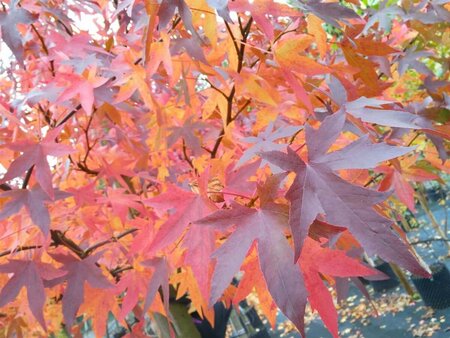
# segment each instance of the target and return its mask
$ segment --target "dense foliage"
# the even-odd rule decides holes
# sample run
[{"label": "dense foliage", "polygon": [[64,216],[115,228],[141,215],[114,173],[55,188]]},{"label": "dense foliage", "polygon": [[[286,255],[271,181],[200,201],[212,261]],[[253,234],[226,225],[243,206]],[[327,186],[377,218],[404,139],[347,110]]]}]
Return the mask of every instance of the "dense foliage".
[{"label": "dense foliage", "polygon": [[[134,334],[143,334],[144,315],[158,313],[169,316],[177,333],[182,330],[168,300],[187,295],[190,310],[211,321],[214,316],[212,305],[219,301],[236,304],[254,290],[266,315],[273,325],[277,307],[304,333],[304,312],[308,301],[334,336],[338,336],[337,317],[330,288],[352,281],[358,276],[381,277],[360,258],[377,256],[419,275],[428,276],[427,268],[414,253],[397,223],[406,207],[414,211],[414,182],[440,180],[439,173],[446,170],[449,108],[450,5],[445,0],[399,1],[350,0],[344,1],[295,0],[284,3],[265,0],[167,0],[157,1],[135,0],[13,0],[1,2],[0,13],[2,65],[0,79],[0,163],[3,167],[0,198],[0,335],[44,335],[64,329],[77,335],[83,322],[90,320],[97,336],[104,336],[109,312]],[[125,323],[130,313],[140,320],[137,324]],[[230,284],[238,274],[241,281]]]}]

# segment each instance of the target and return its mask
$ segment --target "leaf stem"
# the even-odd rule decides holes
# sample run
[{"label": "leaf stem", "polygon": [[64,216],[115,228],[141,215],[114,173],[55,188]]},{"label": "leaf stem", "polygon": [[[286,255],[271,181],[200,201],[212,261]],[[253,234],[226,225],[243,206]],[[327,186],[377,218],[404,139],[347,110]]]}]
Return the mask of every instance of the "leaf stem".
[{"label": "leaf stem", "polygon": [[23,182],[22,185],[21,189],[26,189],[29,183],[31,176],[32,173],[34,168],[34,165],[32,165],[28,170],[25,177]]}]

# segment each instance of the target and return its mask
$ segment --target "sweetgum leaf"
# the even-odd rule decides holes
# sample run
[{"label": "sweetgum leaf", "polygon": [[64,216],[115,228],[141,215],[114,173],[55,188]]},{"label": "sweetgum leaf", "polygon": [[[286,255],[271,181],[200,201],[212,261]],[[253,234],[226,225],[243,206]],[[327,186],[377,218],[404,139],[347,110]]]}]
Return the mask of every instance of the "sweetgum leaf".
[{"label": "sweetgum leaf", "polygon": [[66,280],[67,284],[63,294],[63,314],[67,327],[71,327],[79,308],[83,301],[84,295],[84,286],[85,282],[89,283],[92,287],[101,289],[112,288],[112,284],[106,279],[95,263],[104,252],[99,252],[82,260],[81,260],[69,254],[50,254],[54,259],[63,264],[62,270],[68,273],[58,281]]},{"label": "sweetgum leaf", "polygon": [[0,12],[0,19],[1,35],[3,40],[13,53],[19,63],[23,65],[24,57],[24,49],[21,36],[17,28],[17,24],[31,24],[37,19],[37,15],[35,15],[22,8],[17,6],[18,1],[16,0],[15,1],[11,1],[9,10],[5,12]]},{"label": "sweetgum leaf", "polygon": [[[295,244],[295,259],[299,259],[303,244],[307,236],[309,227],[319,214],[325,214],[328,223],[348,228],[353,235],[370,255],[376,254],[387,261],[395,262],[400,265],[417,274],[429,276],[406,246],[390,228],[392,221],[374,211],[373,206],[383,201],[388,197],[388,193],[382,193],[351,184],[339,177],[333,170],[337,168],[349,167],[355,169],[361,167],[366,168],[379,162],[400,155],[397,151],[388,146],[376,145],[373,159],[367,157],[364,162],[347,156],[345,148],[340,151],[342,156],[325,153],[340,134],[345,120],[343,113],[338,113],[327,117],[323,122],[318,131],[306,126],[306,143],[308,147],[309,163],[304,162],[290,147],[287,154],[280,152],[263,152],[262,157],[285,170],[295,172],[296,176],[294,181],[286,195],[291,204],[290,210],[289,221]],[[352,147],[362,150],[366,149],[369,154],[372,150],[364,139]],[[410,150],[407,148],[399,151],[405,153]],[[329,165],[327,161],[330,155],[332,161]]]},{"label": "sweetgum leaf", "polygon": [[45,320],[43,314],[43,307],[45,303],[45,293],[43,279],[51,279],[65,275],[64,271],[55,269],[52,265],[31,260],[8,260],[10,262],[0,265],[0,273],[12,273],[14,274],[10,279],[3,287],[0,293],[0,307],[2,307],[15,299],[24,286],[27,290],[28,304],[33,315],[43,328],[46,329]]},{"label": "sweetgum leaf", "polygon": [[[51,202],[50,198],[46,194],[39,185],[35,185],[32,189],[17,189],[1,192],[0,197],[11,198],[4,205],[0,213],[0,221],[19,212],[24,207],[28,212],[33,223],[37,225],[45,236],[47,236],[49,232],[50,222],[50,215],[46,204]],[[64,199],[71,196],[69,193],[57,190],[54,193],[55,200]]]}]

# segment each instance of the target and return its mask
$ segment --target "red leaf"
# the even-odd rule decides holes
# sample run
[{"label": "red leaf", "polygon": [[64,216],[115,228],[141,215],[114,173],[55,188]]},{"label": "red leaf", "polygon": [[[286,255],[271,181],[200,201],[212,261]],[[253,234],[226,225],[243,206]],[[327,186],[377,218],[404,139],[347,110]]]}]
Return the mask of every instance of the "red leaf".
[{"label": "red leaf", "polygon": [[143,307],[144,313],[148,310],[160,286],[162,288],[162,292],[164,299],[164,304],[167,315],[169,312],[169,267],[167,261],[163,258],[153,258],[142,263],[142,265],[153,268],[153,274],[151,278],[147,287],[147,293]]},{"label": "red leaf", "polygon": [[9,11],[3,12],[0,13],[0,17],[1,35],[3,40],[6,44],[11,50],[15,56],[18,62],[23,65],[24,55],[24,50],[22,42],[22,38],[17,28],[16,24],[29,24],[33,22],[37,19],[37,16],[20,7],[15,5],[19,2],[16,0],[15,1],[11,1]]},{"label": "red leaf", "polygon": [[[171,185],[168,192],[146,201],[145,203],[155,208],[170,209],[175,208],[176,210],[161,227],[149,247],[149,252],[154,253],[174,243],[188,226],[192,222],[205,216],[217,208],[204,194],[197,194],[178,188],[177,186]],[[215,247],[215,237],[211,229],[191,225],[183,242],[183,246],[188,248],[186,255],[186,261],[192,268],[194,274],[205,299],[208,299],[208,287],[210,259],[211,254]],[[205,192],[206,182],[203,182],[207,176],[206,174],[199,178],[201,192]]]},{"label": "red leaf", "polygon": [[[216,264],[211,283],[211,291],[210,304],[215,303],[232,280],[233,276],[237,273],[253,242],[257,240],[260,264],[268,289],[279,308],[297,327],[304,334],[304,323],[303,319],[306,303],[306,292],[300,271],[293,261],[293,252],[284,234],[284,229],[287,222],[287,213],[284,207],[265,200],[260,210],[243,207],[237,204],[231,210],[220,210],[196,222],[198,224],[207,224],[214,227],[223,228],[236,224],[236,230],[230,235],[226,241],[213,255],[216,259]],[[280,182],[284,176],[275,176],[260,190],[270,195],[270,190],[276,190]]]},{"label": "red leaf", "polygon": [[162,213],[162,210],[175,209],[175,212],[170,215],[168,219],[161,227],[150,245],[149,250],[151,254],[166,247],[176,241],[191,222],[205,216],[211,211],[215,209],[214,205],[207,197],[184,190],[174,185],[169,185],[167,192],[145,201],[144,203],[155,208],[157,212]]},{"label": "red leaf", "polygon": [[[309,227],[319,214],[326,214],[326,220],[330,223],[348,228],[369,254],[377,254],[386,261],[393,261],[415,273],[429,276],[416,260],[407,247],[390,229],[391,221],[374,211],[372,206],[386,199],[388,195],[348,183],[333,172],[333,169],[352,168],[367,168],[374,165],[378,162],[392,158],[408,151],[408,148],[398,151],[384,144],[371,145],[367,144],[367,139],[363,138],[349,145],[358,152],[364,160],[350,156],[346,148],[330,154],[325,153],[339,135],[345,122],[345,116],[341,113],[326,117],[318,131],[306,126],[306,143],[308,147],[309,162],[305,163],[294,151],[288,148],[288,154],[277,152],[262,153],[262,157],[266,159],[285,170],[296,172],[296,177],[286,196],[291,203],[289,223],[294,237],[296,260],[299,258],[303,243],[307,236]],[[369,155],[373,152],[374,156]]]},{"label": "red leaf", "polygon": [[5,285],[0,293],[0,307],[2,307],[15,299],[22,288],[26,287],[27,291],[28,303],[31,311],[36,319],[45,330],[46,326],[43,314],[43,307],[45,303],[45,293],[43,279],[49,280],[61,276],[66,272],[58,270],[49,264],[26,260],[10,260],[8,263],[0,265],[0,272],[5,273],[14,273],[13,277]]},{"label": "red leaf", "polygon": [[[11,198],[3,207],[0,213],[0,221],[19,212],[24,206],[29,214],[33,223],[39,227],[45,236],[47,236],[49,232],[50,221],[50,217],[46,203],[51,202],[50,198],[46,194],[39,185],[35,185],[31,190],[25,189],[16,189],[7,191],[0,193],[0,197]],[[56,200],[67,198],[71,194],[57,190],[56,190],[54,196]]]},{"label": "red leaf", "polygon": [[100,270],[96,265],[96,262],[103,253],[104,252],[99,252],[82,260],[81,260],[71,255],[59,254],[51,254],[52,257],[59,262],[63,263],[62,269],[68,273],[62,278],[67,281],[67,285],[64,291],[63,298],[63,313],[66,326],[70,329],[80,306],[83,301],[84,295],[84,283],[86,282],[95,288],[111,288],[112,286],[109,282],[103,275]]},{"label": "red leaf", "polygon": [[365,276],[378,274],[379,272],[364,266],[355,259],[347,256],[345,252],[324,247],[310,238],[307,238],[304,243],[304,247],[299,262],[303,273],[305,284],[309,294],[308,298],[312,307],[318,311],[323,321],[334,337],[338,337],[338,328],[337,313],[331,295],[322,280],[321,273],[328,275],[341,277]]},{"label": "red leaf", "polygon": [[39,143],[32,143],[28,142],[24,143],[12,143],[7,146],[13,150],[23,152],[20,156],[13,161],[9,167],[7,172],[2,179],[1,182],[6,182],[14,178],[19,176],[29,169],[34,165],[36,173],[36,178],[44,191],[53,199],[54,197],[54,193],[52,183],[52,175],[50,167],[47,161],[47,156],[63,156],[72,152],[73,151],[72,147],[60,143],[56,143],[55,139],[63,127],[52,129]]}]

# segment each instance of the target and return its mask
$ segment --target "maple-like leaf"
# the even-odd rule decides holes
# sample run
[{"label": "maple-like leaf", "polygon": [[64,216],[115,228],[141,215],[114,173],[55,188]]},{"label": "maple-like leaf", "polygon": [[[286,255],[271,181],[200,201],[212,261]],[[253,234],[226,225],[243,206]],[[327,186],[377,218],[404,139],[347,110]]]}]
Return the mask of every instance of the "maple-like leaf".
[{"label": "maple-like leaf", "polygon": [[191,222],[205,216],[215,208],[214,204],[206,197],[180,188],[174,185],[169,185],[167,192],[150,199],[144,201],[145,204],[154,208],[162,214],[162,210],[169,210],[176,209],[170,215],[167,221],[161,227],[149,247],[149,252],[155,252],[162,249],[176,241]]},{"label": "maple-like leaf", "polygon": [[312,308],[318,311],[323,321],[334,337],[338,337],[338,322],[337,313],[330,293],[322,280],[321,274],[339,277],[368,276],[378,274],[378,271],[369,268],[363,265],[355,259],[348,256],[344,251],[336,250],[321,246],[321,244],[307,237],[299,261],[303,274],[306,287],[308,291],[308,298]]},{"label": "maple-like leaf", "polygon": [[[288,144],[276,143],[278,139],[289,137],[293,135],[302,129],[302,127],[296,126],[286,126],[278,128],[274,132],[274,126],[275,122],[273,120],[262,133],[261,131],[255,138],[254,136],[242,138],[242,142],[254,144],[245,150],[238,162],[236,163],[236,167],[240,167],[242,165],[246,162],[250,160],[259,153],[266,151],[285,150]],[[267,162],[263,161],[260,166],[264,166]]]},{"label": "maple-like leaf", "polygon": [[168,314],[169,306],[169,267],[166,259],[156,257],[149,260],[142,262],[142,265],[153,269],[153,273],[151,278],[147,286],[147,292],[143,306],[144,314],[150,306],[160,287],[162,288],[162,295],[164,299],[164,305]]},{"label": "maple-like leaf", "polygon": [[52,174],[49,164],[47,160],[47,156],[65,156],[73,151],[72,147],[59,143],[55,142],[55,139],[61,131],[62,127],[59,127],[52,130],[38,143],[30,142],[17,142],[9,144],[8,147],[13,150],[22,152],[22,154],[12,162],[7,171],[0,182],[4,183],[14,178],[19,176],[29,169],[34,165],[36,173],[36,178],[43,190],[53,199],[54,197],[54,192],[52,184]]},{"label": "maple-like leaf", "polygon": [[[231,282],[234,276],[239,270],[242,263],[254,241],[257,241],[260,264],[267,286],[273,298],[280,309],[297,327],[300,331],[304,332],[304,314],[307,295],[299,268],[295,265],[293,252],[284,234],[285,226],[287,222],[287,210],[283,206],[267,201],[258,209],[244,207],[238,204],[234,204],[232,209],[218,211],[194,223],[205,224],[219,229],[223,229],[236,224],[236,228],[223,245],[213,253],[213,257],[217,260],[211,283],[211,291],[210,304],[214,304]],[[270,183],[263,188],[264,193],[277,187],[281,177],[274,176],[275,184]]]},{"label": "maple-like leaf", "polygon": [[239,269],[253,242],[257,239],[259,257],[262,271],[269,290],[276,303],[283,313],[296,325],[299,330],[303,332],[303,319],[306,303],[306,293],[300,271],[293,263],[294,255],[284,235],[283,228],[287,221],[286,210],[277,205],[267,204],[263,209],[252,209],[236,205],[230,210],[221,210],[196,222],[200,224],[206,224],[221,228],[236,224],[237,228],[226,241],[213,255],[217,260],[211,283],[211,291],[210,304],[214,303],[228,286]]},{"label": "maple-like leaf", "polygon": [[306,35],[299,35],[291,40],[286,38],[278,42],[274,51],[274,57],[278,64],[284,69],[288,71],[292,71],[311,76],[330,73],[332,71],[330,68],[315,61],[311,58],[305,55],[299,55],[302,53],[309,47],[314,39],[310,36]]},{"label": "maple-like leaf", "polygon": [[145,211],[143,206],[140,202],[140,198],[133,194],[126,194],[124,189],[119,188],[115,189],[109,188],[107,190],[107,197],[101,197],[97,198],[96,202],[100,203],[109,202],[114,213],[117,214],[122,222],[123,223],[125,222],[129,213],[130,207],[142,213],[146,212]]},{"label": "maple-like leaf", "polygon": [[221,190],[224,194],[225,201],[232,199],[237,195],[245,196],[249,197],[253,195],[256,190],[256,182],[248,180],[253,176],[257,170],[261,165],[261,160],[257,158],[257,160],[243,165],[237,169],[237,165],[233,164],[227,167],[225,171],[225,179],[224,186]]},{"label": "maple-like leaf", "polygon": [[272,24],[270,19],[265,15],[268,13],[273,13],[274,15],[287,16],[295,16],[300,14],[290,7],[283,3],[279,3],[271,1],[257,0],[251,2],[244,0],[236,0],[229,3],[230,10],[238,12],[242,12],[249,11],[255,21],[261,28],[265,35],[271,40],[274,38],[274,28]]},{"label": "maple-like leaf", "polygon": [[84,286],[85,282],[89,283],[92,287],[101,289],[112,288],[112,284],[107,280],[96,265],[97,260],[101,257],[102,252],[99,252],[82,260],[81,260],[69,254],[50,254],[57,261],[63,264],[62,270],[67,272],[66,275],[51,282],[56,283],[64,280],[68,281],[63,294],[63,314],[67,327],[71,327],[79,308],[83,301],[84,293]]},{"label": "maple-like leaf", "polygon": [[[7,198],[11,198],[4,205],[0,213],[0,221],[19,212],[24,207],[28,212],[33,223],[37,225],[45,236],[49,235],[50,215],[46,204],[52,201],[39,185],[35,185],[32,189],[17,189],[1,192],[0,197]],[[57,190],[54,192],[54,200],[64,199],[71,196],[69,193]]]},{"label": "maple-like leaf", "polygon": [[304,1],[298,0],[294,2],[302,9],[310,12],[320,18],[327,23],[337,28],[341,28],[338,21],[348,23],[348,19],[355,19],[360,18],[352,9],[345,7],[340,4],[336,2],[326,2],[322,1],[312,0]]},{"label": "maple-like leaf", "polygon": [[251,252],[249,261],[241,268],[244,274],[242,278],[240,278],[237,290],[233,298],[233,304],[236,306],[250,294],[254,290],[256,291],[261,308],[265,316],[273,328],[275,328],[278,309],[269,292],[263,275],[261,271],[259,260],[256,254],[256,250],[249,249]]},{"label": "maple-like leaf", "polygon": [[188,6],[184,0],[163,0],[160,6],[157,14],[159,18],[159,24],[160,28],[165,28],[169,22],[172,18],[176,10],[177,10],[186,28],[190,30],[191,34],[196,34],[196,31],[192,23],[192,14]]},{"label": "maple-like leaf", "polygon": [[[206,194],[207,182],[205,182],[207,175],[204,174],[199,180],[199,189],[201,193],[198,194],[181,189],[174,185],[170,185],[167,192],[146,201],[144,203],[155,208],[162,209],[175,209],[176,211],[170,215],[168,219],[161,227],[151,243],[148,249],[150,253],[154,253],[172,244],[181,236],[183,232],[192,222],[205,216],[216,209],[215,205],[210,201]],[[205,298],[208,298],[208,284],[209,276],[210,256],[215,247],[214,242],[215,238],[212,229],[192,224],[189,229],[183,242],[183,246],[188,248],[185,259],[192,269]]]},{"label": "maple-like leaf", "polygon": [[10,2],[8,11],[0,13],[0,18],[1,36],[3,40],[10,49],[16,58],[19,63],[23,65],[24,57],[24,49],[23,45],[22,38],[17,28],[17,24],[30,24],[34,22],[37,18],[37,16],[22,8],[18,6],[18,0],[14,0]]},{"label": "maple-like leaf", "polygon": [[384,165],[376,168],[375,172],[383,173],[384,177],[380,183],[379,190],[384,191],[391,189],[395,190],[395,194],[401,202],[405,204],[412,212],[416,212],[414,196],[415,192],[409,181],[414,182],[423,182],[429,180],[440,180],[440,177],[434,173],[426,171],[424,169],[412,166],[417,162],[417,157],[411,157],[401,162],[396,159],[390,161],[391,166]]},{"label": "maple-like leaf", "polygon": [[290,147],[287,154],[280,152],[265,152],[261,156],[284,170],[296,172],[296,176],[294,181],[286,195],[291,204],[289,222],[294,239],[296,260],[299,258],[303,243],[307,236],[309,227],[319,214],[325,214],[328,222],[332,224],[348,228],[363,247],[371,255],[376,254],[385,260],[395,262],[413,272],[422,275],[428,275],[416,260],[407,247],[391,230],[392,221],[379,214],[373,209],[374,205],[381,202],[387,198],[388,194],[375,191],[351,184],[339,177],[333,170],[367,168],[374,167],[377,163],[409,152],[411,148],[399,148],[382,144],[369,144],[366,136],[352,143],[347,147],[335,152],[325,153],[339,135],[345,122],[345,116],[342,112],[327,117],[322,123],[318,131],[306,125],[306,143],[308,147],[308,162],[303,161]]},{"label": "maple-like leaf", "polygon": [[172,147],[181,137],[188,148],[192,150],[194,155],[199,155],[201,151],[201,143],[199,137],[195,134],[195,130],[206,127],[204,123],[200,121],[193,121],[193,115],[185,121],[181,127],[172,127],[168,128],[173,132],[168,136],[167,143],[168,147]]},{"label": "maple-like leaf", "polygon": [[12,273],[14,274],[3,287],[0,293],[0,307],[2,307],[15,299],[24,286],[27,290],[28,304],[33,315],[43,328],[46,329],[45,320],[43,314],[43,308],[45,301],[45,293],[43,279],[50,280],[61,276],[65,274],[64,271],[56,269],[50,264],[38,262],[31,260],[8,260],[10,262],[0,265],[0,273]]},{"label": "maple-like leaf", "polygon": [[[194,310],[211,323],[220,315],[209,302],[218,301],[236,305],[255,290],[267,319],[275,327],[279,305],[301,330],[306,299],[319,312],[329,330],[336,336],[336,314],[328,288],[336,288],[338,302],[350,282],[362,287],[357,275],[366,273],[358,262],[364,250],[406,266],[416,273],[423,272],[399,237],[407,238],[400,228],[383,215],[405,218],[393,208],[400,202],[414,208],[413,182],[435,180],[442,185],[441,172],[448,172],[446,144],[450,131],[449,63],[441,49],[448,44],[449,0],[396,1],[326,0],[145,0],[99,1],[6,0],[0,6],[0,45],[2,49],[0,85],[0,239],[0,261],[1,297],[16,299],[7,304],[0,298],[1,326],[9,336],[46,336],[44,329],[31,318],[33,314],[52,330],[67,322],[67,334],[78,336],[87,322],[98,336],[103,336],[110,313],[123,321],[130,314],[140,319],[130,327],[129,335],[143,336],[148,316],[155,312],[174,319],[174,328]],[[64,274],[51,277],[36,259],[40,257]],[[172,306],[167,303],[175,297],[191,303]],[[416,145],[417,153],[404,155],[408,150],[402,144]],[[15,269],[1,266],[14,256]],[[169,337],[170,323],[159,334]],[[194,223],[210,217],[211,225]]]},{"label": "maple-like leaf", "polygon": [[88,283],[85,287],[85,299],[81,306],[79,311],[84,314],[84,317],[91,318],[92,328],[96,337],[104,337],[108,327],[109,318],[110,314],[116,315],[119,307],[116,297],[113,296],[110,289],[104,289],[92,288]]},{"label": "maple-like leaf", "polygon": [[147,285],[146,281],[148,277],[148,275],[140,271],[132,270],[122,276],[116,288],[118,294],[122,294],[125,290],[126,292],[123,298],[120,312],[118,316],[118,320],[121,321],[132,311],[134,307],[138,304],[140,295],[145,293],[147,289]]},{"label": "maple-like leaf", "polygon": [[397,15],[403,15],[405,14],[402,8],[395,4],[391,3],[386,0],[380,1],[379,8],[375,9],[370,9],[370,13],[371,15],[364,28],[362,32],[365,35],[371,27],[378,23],[378,29],[382,30],[386,32],[391,31],[392,21]]},{"label": "maple-like leaf", "polygon": [[356,100],[345,103],[341,108],[355,117],[360,118],[362,121],[382,125],[393,127],[425,130],[430,133],[438,135],[444,138],[450,138],[446,130],[440,131],[439,127],[433,125],[433,123],[425,117],[402,110],[386,109],[382,105],[390,105],[394,103],[390,101],[361,97]]},{"label": "maple-like leaf", "polygon": [[229,22],[232,22],[229,11],[228,4],[228,0],[207,0],[208,5],[216,10],[220,17],[221,16],[225,21]]},{"label": "maple-like leaf", "polygon": [[94,93],[94,89],[106,83],[109,79],[96,76],[96,67],[91,67],[86,73],[86,77],[76,74],[64,74],[65,83],[69,83],[69,85],[65,86],[65,90],[59,95],[57,102],[63,102],[67,100],[71,99],[77,96],[81,104],[87,115],[91,115],[95,98]]},{"label": "maple-like leaf", "polygon": [[188,39],[180,39],[175,40],[172,45],[170,49],[171,55],[176,55],[180,54],[180,52],[184,50],[191,57],[195,60],[201,61],[205,64],[208,64],[202,49],[201,49],[197,39],[190,38]]}]

